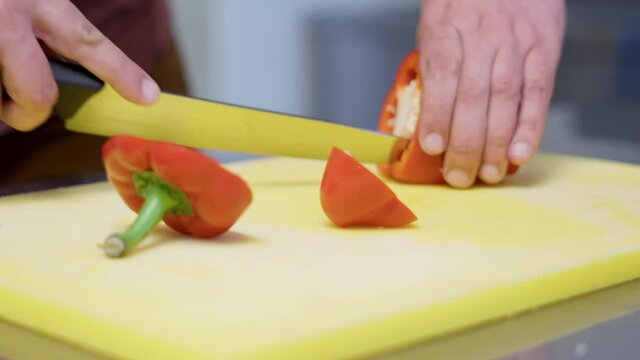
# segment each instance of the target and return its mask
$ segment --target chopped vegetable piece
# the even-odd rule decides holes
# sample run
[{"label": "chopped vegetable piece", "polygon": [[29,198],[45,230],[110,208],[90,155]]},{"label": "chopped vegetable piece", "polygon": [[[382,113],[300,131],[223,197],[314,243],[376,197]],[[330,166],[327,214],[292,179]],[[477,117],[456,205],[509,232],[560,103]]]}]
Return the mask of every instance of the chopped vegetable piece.
[{"label": "chopped vegetable piece", "polygon": [[398,227],[406,225],[417,220],[413,212],[401,202],[389,187],[374,174],[341,149],[333,148],[327,163],[321,185],[321,205],[326,215],[337,225],[343,227],[355,226],[374,227]]}]

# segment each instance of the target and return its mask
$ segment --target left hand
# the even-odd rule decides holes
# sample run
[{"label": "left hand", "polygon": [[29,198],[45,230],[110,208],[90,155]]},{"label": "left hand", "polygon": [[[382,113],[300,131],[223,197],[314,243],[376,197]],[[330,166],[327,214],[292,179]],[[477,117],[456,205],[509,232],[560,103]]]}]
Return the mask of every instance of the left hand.
[{"label": "left hand", "polygon": [[477,177],[490,184],[500,183],[505,175],[509,162],[520,166],[530,160],[536,151],[542,138],[560,56],[565,25],[565,0],[423,0],[418,35],[418,48],[421,56],[420,64],[424,87],[419,125],[421,145],[426,153],[434,155],[445,153],[443,172],[446,181],[452,186],[462,188],[471,186]]}]

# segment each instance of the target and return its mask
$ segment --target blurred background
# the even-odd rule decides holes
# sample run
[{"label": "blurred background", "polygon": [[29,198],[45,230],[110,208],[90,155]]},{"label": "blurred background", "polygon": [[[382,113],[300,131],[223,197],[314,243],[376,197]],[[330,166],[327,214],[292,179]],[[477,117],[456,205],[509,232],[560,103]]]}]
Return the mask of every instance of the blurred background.
[{"label": "blurred background", "polygon": [[[270,0],[171,0],[173,26],[184,61],[192,94],[199,97],[330,120],[366,128],[375,128],[382,101],[393,79],[397,65],[405,54],[414,47],[420,0]],[[596,157],[640,164],[640,2],[633,0],[568,0],[568,23],[564,54],[557,79],[556,90],[542,147],[543,151]],[[224,160],[236,158],[235,154],[216,154]]]}]

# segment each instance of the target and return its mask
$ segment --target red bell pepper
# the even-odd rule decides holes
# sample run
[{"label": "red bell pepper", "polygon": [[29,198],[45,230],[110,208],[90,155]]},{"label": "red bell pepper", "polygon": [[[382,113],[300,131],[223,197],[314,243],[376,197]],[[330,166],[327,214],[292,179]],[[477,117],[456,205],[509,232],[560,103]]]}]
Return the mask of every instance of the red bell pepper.
[{"label": "red bell pepper", "polygon": [[[405,57],[399,66],[394,83],[389,92],[383,105],[379,119],[379,130],[386,133],[390,133],[412,139],[407,147],[398,159],[390,164],[381,164],[377,167],[385,175],[399,181],[411,183],[444,183],[442,168],[444,161],[444,155],[430,155],[425,153],[419,145],[417,126],[420,109],[421,94],[423,87],[419,64],[419,52],[415,49]],[[508,175],[517,172],[517,166],[509,164]]]},{"label": "red bell pepper", "polygon": [[331,221],[342,227],[356,226],[377,227],[396,227],[403,226],[417,220],[413,212],[401,202],[389,187],[374,174],[342,150],[333,148],[326,166],[321,185],[321,191],[320,195],[322,208]]},{"label": "red bell pepper", "polygon": [[149,141],[129,136],[117,136],[108,140],[103,147],[103,159],[108,178],[128,207],[139,214],[134,224],[124,233],[111,235],[102,246],[108,256],[119,257],[130,251],[162,220],[170,227],[179,232],[200,238],[214,237],[227,231],[237,220],[252,201],[252,194],[247,184],[238,176],[225,169],[214,160],[195,150],[180,146],[162,142]]}]

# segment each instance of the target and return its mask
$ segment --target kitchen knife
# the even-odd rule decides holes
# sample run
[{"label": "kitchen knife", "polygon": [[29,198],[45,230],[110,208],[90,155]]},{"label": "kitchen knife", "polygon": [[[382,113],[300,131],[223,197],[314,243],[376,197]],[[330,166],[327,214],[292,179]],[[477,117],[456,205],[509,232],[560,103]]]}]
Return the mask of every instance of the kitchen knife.
[{"label": "kitchen knife", "polygon": [[71,64],[51,61],[52,69],[60,90],[59,100],[55,108],[56,114],[65,121],[66,128],[72,131],[104,136],[131,135],[151,140],[164,141],[196,148],[269,155],[322,159],[327,158],[333,146],[347,151],[360,162],[387,163],[399,157],[407,144],[407,140],[386,134],[293,115],[164,93],[153,106],[139,106],[127,101],[83,68]]}]

